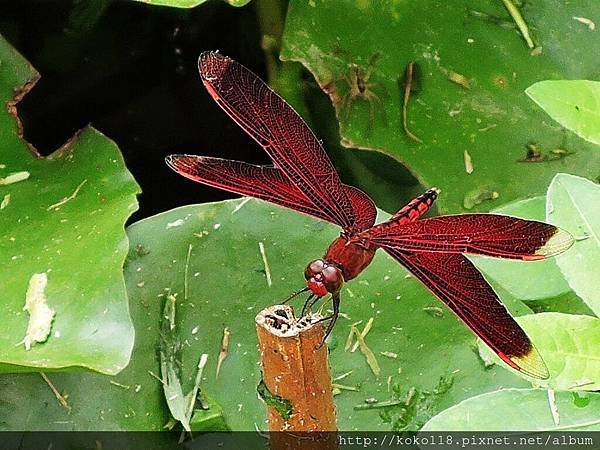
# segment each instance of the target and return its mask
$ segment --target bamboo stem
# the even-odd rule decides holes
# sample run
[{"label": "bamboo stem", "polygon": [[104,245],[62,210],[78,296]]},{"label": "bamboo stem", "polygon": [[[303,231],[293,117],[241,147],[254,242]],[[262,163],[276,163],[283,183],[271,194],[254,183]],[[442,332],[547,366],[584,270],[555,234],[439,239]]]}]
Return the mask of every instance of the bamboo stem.
[{"label": "bamboo stem", "polygon": [[272,448],[324,448],[322,440],[333,440],[331,444],[335,443],[336,433],[323,433],[317,447],[307,446],[305,442],[298,446],[290,445],[280,446],[274,445],[273,439],[282,434],[293,434],[293,432],[333,432],[337,430],[327,347],[322,344],[325,332],[321,322],[317,322],[321,317],[315,314],[298,319],[294,317],[293,309],[287,305],[275,305],[261,311],[256,317],[257,330],[263,374],[263,381],[269,398],[263,397],[267,403],[269,430],[273,432],[283,431],[288,433],[276,433],[272,437]]}]

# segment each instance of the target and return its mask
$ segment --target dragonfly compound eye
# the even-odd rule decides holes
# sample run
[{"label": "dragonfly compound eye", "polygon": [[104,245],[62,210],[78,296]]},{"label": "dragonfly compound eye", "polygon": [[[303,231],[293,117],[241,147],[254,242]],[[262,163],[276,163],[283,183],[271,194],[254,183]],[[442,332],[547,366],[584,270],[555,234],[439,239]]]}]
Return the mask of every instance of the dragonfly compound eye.
[{"label": "dragonfly compound eye", "polygon": [[318,259],[313,261],[309,263],[305,270],[305,278],[308,280],[312,277],[321,273],[325,266],[325,264],[322,260]]},{"label": "dragonfly compound eye", "polygon": [[309,265],[309,267],[313,274],[315,274],[319,273],[324,269],[325,265],[324,261],[319,259],[312,261]]},{"label": "dragonfly compound eye", "polygon": [[322,274],[325,281],[328,282],[335,282],[339,277],[339,271],[336,267],[332,266],[327,266],[322,270]]},{"label": "dragonfly compound eye", "polygon": [[333,293],[339,291],[344,281],[343,276],[340,270],[336,267],[332,265],[328,265],[322,270],[323,282],[326,287],[328,292]]}]

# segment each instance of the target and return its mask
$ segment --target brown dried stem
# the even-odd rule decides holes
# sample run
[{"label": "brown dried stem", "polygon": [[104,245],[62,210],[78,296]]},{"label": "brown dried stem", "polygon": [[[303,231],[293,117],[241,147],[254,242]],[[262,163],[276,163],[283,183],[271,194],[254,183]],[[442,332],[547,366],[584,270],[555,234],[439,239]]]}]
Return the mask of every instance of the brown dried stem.
[{"label": "brown dried stem", "polygon": [[[324,337],[324,329],[317,314],[295,319],[292,308],[286,305],[275,305],[261,311],[256,317],[256,321],[264,383],[268,399],[263,396],[268,405],[268,418],[270,431],[285,431],[288,435],[297,432],[332,432],[337,430],[327,347],[322,344]],[[277,433],[272,439],[272,448],[333,448],[336,437],[334,433],[326,433],[321,436],[330,443],[313,442],[316,446],[309,445],[305,442],[298,446],[290,446],[289,442],[283,447],[275,445],[274,439],[285,439]]]}]

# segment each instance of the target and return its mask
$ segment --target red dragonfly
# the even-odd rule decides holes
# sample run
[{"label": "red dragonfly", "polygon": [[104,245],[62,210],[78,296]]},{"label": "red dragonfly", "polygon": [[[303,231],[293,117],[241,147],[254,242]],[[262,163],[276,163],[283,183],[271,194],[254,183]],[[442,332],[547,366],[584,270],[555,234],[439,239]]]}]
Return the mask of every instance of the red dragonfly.
[{"label": "red dragonfly", "polygon": [[400,263],[438,297],[461,319],[510,367],[536,378],[548,379],[549,372],[539,353],[523,330],[509,314],[492,288],[464,254],[474,254],[529,261],[542,259],[558,254],[571,246],[574,240],[569,233],[549,224],[494,214],[466,214],[441,216],[418,220],[430,207],[439,194],[439,189],[432,188],[410,202],[385,222],[375,225],[377,210],[370,197],[357,188],[342,183],[323,146],[300,116],[256,75],[237,62],[217,52],[203,52],[199,58],[200,76],[208,92],[221,108],[265,150],[274,166],[259,166],[237,161],[192,155],[169,155],[165,162],[175,171],[191,180],[236,193],[257,198],[337,224],[344,230],[328,248],[324,257],[310,262],[305,269],[306,287],[299,292],[311,290],[312,294],[306,302],[332,294],[333,310],[327,333],[331,331],[339,312],[342,283],[356,278],[373,260],[376,250],[381,248]]}]

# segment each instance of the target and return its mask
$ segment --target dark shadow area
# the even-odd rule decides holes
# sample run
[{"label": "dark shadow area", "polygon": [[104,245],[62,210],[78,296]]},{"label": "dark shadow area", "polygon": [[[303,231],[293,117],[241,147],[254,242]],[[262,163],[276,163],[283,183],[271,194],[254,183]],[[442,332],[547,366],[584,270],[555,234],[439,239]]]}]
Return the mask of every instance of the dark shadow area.
[{"label": "dark shadow area", "polygon": [[[142,187],[139,210],[129,222],[181,205],[234,197],[226,192],[191,183],[168,169],[163,160],[168,153],[194,153],[261,163],[267,160],[262,152],[215,104],[203,88],[197,72],[197,57],[202,51],[216,49],[238,60],[262,76],[264,71],[259,29],[252,6],[234,8],[221,1],[210,2],[190,10],[155,7],[136,2],[93,0],[87,2],[22,0],[0,3],[0,31],[32,64],[44,76],[17,107],[23,123],[25,136],[44,156],[52,153],[78,130],[89,123],[115,141],[121,149],[129,169]],[[103,11],[98,11],[98,3],[108,3]]]}]

